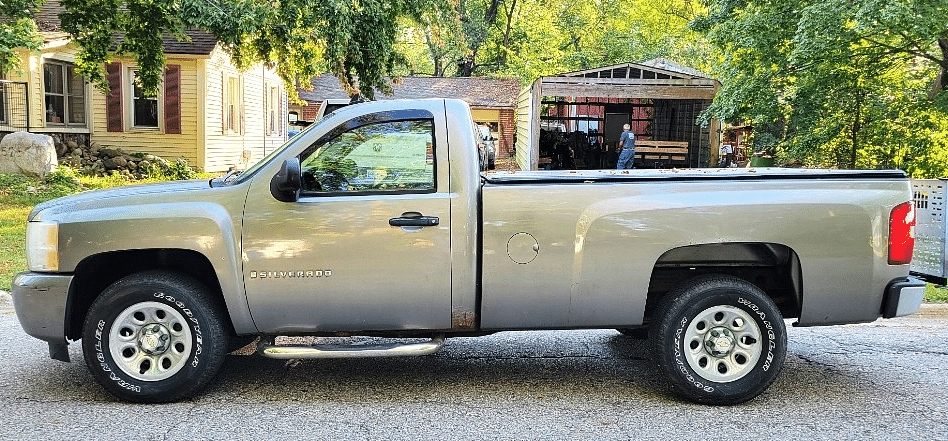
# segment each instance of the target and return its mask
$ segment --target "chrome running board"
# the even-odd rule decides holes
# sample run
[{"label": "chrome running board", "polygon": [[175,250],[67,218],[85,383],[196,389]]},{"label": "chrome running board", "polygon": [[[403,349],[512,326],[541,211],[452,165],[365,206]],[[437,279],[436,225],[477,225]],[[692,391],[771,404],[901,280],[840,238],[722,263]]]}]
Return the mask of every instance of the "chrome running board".
[{"label": "chrome running board", "polygon": [[293,345],[277,345],[273,343],[273,339],[262,340],[256,352],[268,358],[291,360],[298,359],[352,358],[393,357],[429,355],[441,349],[445,342],[445,337],[441,335],[433,338],[429,342],[406,344],[395,343],[372,345],[315,345],[311,346]]}]

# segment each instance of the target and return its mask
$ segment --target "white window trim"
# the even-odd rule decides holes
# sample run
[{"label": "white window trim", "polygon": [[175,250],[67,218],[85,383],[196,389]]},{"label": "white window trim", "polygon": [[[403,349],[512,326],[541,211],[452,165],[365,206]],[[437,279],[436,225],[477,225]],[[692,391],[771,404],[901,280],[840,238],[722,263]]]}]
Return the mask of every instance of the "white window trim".
[{"label": "white window trim", "polygon": [[[71,57],[47,57],[45,56],[40,58],[39,68],[40,80],[40,89],[43,102],[43,108],[42,121],[46,129],[53,129],[58,132],[70,132],[75,131],[79,133],[84,133],[89,131],[92,116],[90,110],[91,99],[90,88],[90,84],[83,79],[83,98],[84,104],[83,109],[84,119],[84,123],[53,123],[46,121],[45,110],[46,110],[45,101],[47,93],[45,87],[45,64],[49,62],[64,65],[71,65],[75,68],[75,59]],[[68,109],[68,85],[64,85],[64,92],[67,102],[64,109],[64,116]],[[64,70],[63,75],[65,81],[66,75]]]},{"label": "white window trim", "polygon": [[[278,84],[272,83],[265,83],[264,91],[266,104],[265,125],[265,132],[268,137],[277,137],[281,136],[284,116],[281,113],[283,98],[282,89]],[[271,130],[271,112],[272,115],[273,126]]]},{"label": "white window trim", "polygon": [[151,126],[139,126],[135,125],[134,104],[134,85],[135,73],[141,69],[136,65],[131,65],[127,66],[123,66],[124,70],[122,79],[123,111],[124,127],[126,127],[126,132],[164,132],[164,82],[163,79],[159,85],[158,95],[155,98],[157,102],[157,127]]},{"label": "white window trim", "polygon": [[[221,116],[222,120],[221,124],[223,135],[244,135],[244,117],[243,101],[244,84],[242,75],[223,72],[222,79]],[[227,122],[227,109],[231,92],[229,84],[233,78],[237,83],[237,93],[235,97],[236,102],[233,103],[235,108],[234,123],[234,127],[228,127]]]}]

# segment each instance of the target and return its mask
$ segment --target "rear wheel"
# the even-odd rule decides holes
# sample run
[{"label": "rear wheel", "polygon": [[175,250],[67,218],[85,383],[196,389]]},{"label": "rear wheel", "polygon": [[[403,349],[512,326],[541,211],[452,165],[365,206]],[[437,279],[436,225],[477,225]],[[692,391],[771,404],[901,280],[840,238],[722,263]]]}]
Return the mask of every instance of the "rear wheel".
[{"label": "rear wheel", "polygon": [[787,347],[785,325],[777,307],[770,298],[757,287],[741,279],[725,276],[710,276],[693,280],[666,296],[658,307],[650,332],[653,356],[660,370],[681,396],[695,402],[707,404],[737,404],[759,396],[776,378],[785,360]]},{"label": "rear wheel", "polygon": [[199,282],[180,274],[154,271],[134,274],[120,280],[107,288],[92,304],[84,322],[82,345],[87,366],[97,381],[116,397],[133,402],[163,402],[174,401],[191,396],[212,380],[223,362],[229,343],[223,308],[209,296],[207,291]]}]

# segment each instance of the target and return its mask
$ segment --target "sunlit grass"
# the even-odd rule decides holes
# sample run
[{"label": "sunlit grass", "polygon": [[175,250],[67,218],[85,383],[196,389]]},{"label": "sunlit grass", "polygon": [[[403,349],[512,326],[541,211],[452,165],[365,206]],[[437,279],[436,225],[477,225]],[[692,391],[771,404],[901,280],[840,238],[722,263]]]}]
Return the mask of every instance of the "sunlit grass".
[{"label": "sunlit grass", "polygon": [[948,289],[943,287],[939,288],[929,283],[926,290],[925,301],[932,303],[948,303]]},{"label": "sunlit grass", "polygon": [[[9,291],[13,277],[18,273],[27,269],[25,243],[27,217],[34,205],[56,198],[88,190],[117,187],[126,185],[164,181],[168,179],[157,178],[141,180],[131,180],[120,175],[101,177],[80,176],[70,169],[62,166],[58,171],[48,176],[45,180],[33,179],[18,175],[10,175],[0,174],[0,290]],[[202,179],[208,179],[214,175],[201,173],[196,176]]]}]

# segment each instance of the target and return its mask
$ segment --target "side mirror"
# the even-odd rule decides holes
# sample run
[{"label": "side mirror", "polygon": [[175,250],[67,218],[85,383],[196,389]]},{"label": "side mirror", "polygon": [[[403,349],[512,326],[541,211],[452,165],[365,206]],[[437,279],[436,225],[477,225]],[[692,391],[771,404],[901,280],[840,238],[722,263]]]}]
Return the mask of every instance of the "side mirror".
[{"label": "side mirror", "polygon": [[270,186],[271,193],[275,199],[284,202],[296,202],[299,198],[301,187],[301,168],[299,159],[294,157],[286,160],[282,165],[280,171],[271,179]]}]

